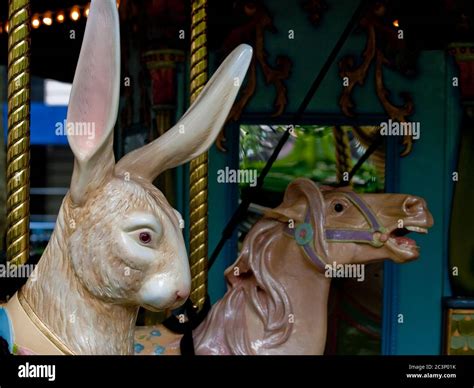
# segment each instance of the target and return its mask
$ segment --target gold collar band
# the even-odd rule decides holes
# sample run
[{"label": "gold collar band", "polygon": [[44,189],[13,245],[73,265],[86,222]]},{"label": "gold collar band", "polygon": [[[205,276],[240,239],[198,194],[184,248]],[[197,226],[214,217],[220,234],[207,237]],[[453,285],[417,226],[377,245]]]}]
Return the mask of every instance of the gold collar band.
[{"label": "gold collar band", "polygon": [[[56,335],[41,321],[32,308],[20,289],[8,302],[6,307],[12,320],[15,337],[15,343],[25,347],[38,354],[58,355],[62,354],[67,355],[74,355],[74,352],[70,350],[66,344]],[[35,328],[37,329],[35,334]]]}]

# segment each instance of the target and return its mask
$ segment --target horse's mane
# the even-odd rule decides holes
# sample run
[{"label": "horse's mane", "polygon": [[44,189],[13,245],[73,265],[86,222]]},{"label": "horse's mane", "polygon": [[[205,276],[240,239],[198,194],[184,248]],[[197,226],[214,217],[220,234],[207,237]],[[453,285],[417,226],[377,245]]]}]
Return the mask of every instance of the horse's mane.
[{"label": "horse's mane", "polygon": [[[284,228],[291,218],[295,223],[304,221],[305,213],[309,211],[314,231],[314,245],[317,252],[324,260],[327,256],[327,249],[323,236],[324,216],[322,207],[324,203],[320,191],[314,183],[306,179],[298,179],[289,185],[285,193],[283,202],[280,206],[270,211],[258,222],[254,226],[246,236],[241,253],[236,262],[226,270],[225,275],[228,286],[228,291],[222,300],[218,303],[209,316],[206,325],[221,325],[224,342],[228,350],[236,354],[256,354],[260,348],[271,349],[285,342],[291,334],[292,325],[289,318],[292,313],[292,304],[286,291],[280,280],[275,276],[270,261],[276,241],[284,237]],[[251,307],[262,321],[264,328],[264,336],[259,340],[249,340],[245,311],[247,304]],[[212,332],[206,327],[205,331]]]}]

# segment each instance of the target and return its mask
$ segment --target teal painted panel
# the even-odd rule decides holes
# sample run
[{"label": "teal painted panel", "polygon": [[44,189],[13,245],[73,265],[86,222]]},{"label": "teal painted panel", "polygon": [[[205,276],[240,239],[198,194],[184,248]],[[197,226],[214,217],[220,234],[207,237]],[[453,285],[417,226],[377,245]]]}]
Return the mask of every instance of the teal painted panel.
[{"label": "teal painted panel", "polygon": [[[237,184],[221,183],[217,183],[217,178],[218,170],[226,167],[237,169],[238,165],[239,139],[239,126],[235,124],[228,124],[225,128],[227,152],[221,152],[214,145],[209,152],[208,179],[208,255],[209,258],[218,243],[227,224],[238,206],[239,193]],[[227,242],[208,274],[208,292],[211,299],[211,303],[214,303],[223,296],[226,290],[226,286],[224,276],[224,270],[236,260],[238,252],[237,253],[236,233],[233,238]],[[220,64],[214,53],[210,53],[209,57],[210,69],[210,73],[213,74]]]},{"label": "teal painted panel", "polygon": [[[452,65],[441,51],[423,52],[419,61],[419,75],[414,79],[407,79],[388,69],[384,69],[385,86],[391,91],[390,97],[394,103],[400,104],[399,93],[405,90],[413,96],[416,111],[410,120],[421,122],[422,138],[416,143],[412,155],[396,162],[400,165],[397,173],[398,181],[393,184],[402,192],[423,196],[427,200],[435,220],[435,225],[428,236],[416,236],[423,254],[418,261],[402,265],[396,265],[393,288],[386,291],[387,295],[391,293],[393,297],[384,300],[392,306],[383,306],[392,315],[384,325],[391,328],[383,333],[388,336],[388,352],[392,354],[439,354],[441,347],[441,297],[450,294],[446,273],[447,265],[447,242],[452,185],[450,177],[456,158],[459,122],[459,112],[457,94],[447,83],[453,73]],[[265,33],[269,62],[273,64],[277,55],[289,55],[293,62],[292,75],[287,82],[289,103],[286,113],[294,113],[297,109],[311,83],[319,71],[357,5],[353,0],[329,2],[329,9],[318,28],[311,26],[299,4],[289,7],[287,1],[275,0],[266,2],[268,8],[273,15],[277,33]],[[364,47],[365,35],[361,33],[351,35],[308,108],[307,113],[329,113],[340,114],[338,102],[342,87],[338,72],[337,63],[344,55],[353,54],[358,58]],[[217,242],[228,218],[237,205],[237,195],[235,190],[210,179],[210,252]],[[364,85],[355,89],[353,97],[357,105],[357,112],[371,114],[382,114],[383,110],[375,94],[373,65]],[[244,113],[267,115],[273,111],[274,90],[272,85],[266,85],[259,68],[257,92]],[[223,254],[217,268],[210,273],[210,288],[214,301],[225,289],[221,271],[235,259],[235,245],[230,244],[226,247],[228,254]],[[229,140],[230,154],[220,154],[213,149],[211,153],[210,175],[216,173],[218,168],[237,165],[232,155],[238,152],[238,139]],[[295,40],[288,40],[289,29],[295,30]],[[397,316],[400,312],[405,318],[402,324],[397,324]],[[210,64],[215,67],[218,63],[211,58]]]},{"label": "teal painted panel", "polygon": [[453,198],[454,194],[454,182],[450,179],[452,171],[457,171],[461,137],[462,111],[460,107],[460,94],[459,87],[452,87],[452,81],[453,77],[459,77],[459,70],[453,58],[449,57],[447,61],[446,94],[446,129],[445,133],[446,137],[445,160],[448,177],[446,182],[445,201],[445,208],[449,210],[449,216],[446,222],[446,227],[445,231],[448,241],[444,258],[445,264],[443,296],[452,296],[452,291],[449,276],[449,231]]},{"label": "teal painted panel", "polygon": [[435,221],[435,225],[426,236],[416,236],[422,252],[421,256],[417,261],[399,266],[398,305],[398,314],[403,314],[403,323],[397,323],[397,340],[396,353],[412,355],[417,354],[441,354],[441,324],[442,318],[441,301],[443,294],[446,265],[447,233],[449,210],[446,206],[446,197],[450,176],[449,167],[446,162],[447,148],[447,135],[455,133],[456,128],[447,128],[446,93],[447,72],[444,52],[424,52],[420,59],[420,76],[414,81],[410,82],[410,89],[415,90],[416,111],[411,120],[421,122],[421,138],[415,145],[415,151],[400,161],[400,192],[418,195],[426,199]]},{"label": "teal painted panel", "polygon": [[[290,77],[286,83],[289,98],[286,113],[292,113],[296,112],[306,93],[346,26],[359,2],[351,0],[341,0],[328,2],[329,9],[323,16],[321,24],[317,27],[311,25],[306,14],[298,2],[288,7],[288,1],[266,1],[266,6],[272,15],[277,32],[273,33],[266,31],[265,36],[265,49],[269,53],[268,62],[272,67],[278,55],[286,55],[290,57],[293,63],[292,71]],[[365,45],[366,35],[362,32],[351,34],[347,41],[308,107],[307,112],[340,113],[338,101],[342,88],[342,81],[338,74],[338,68],[337,64],[342,57],[350,54],[355,55],[357,60]],[[273,86],[265,83],[262,71],[258,68],[257,90],[245,112],[252,113],[272,113],[275,94]],[[382,108],[374,93],[374,77],[372,72],[367,79],[363,88],[357,87],[354,92],[355,100],[365,102],[356,109],[360,113],[367,113],[382,112]],[[295,39],[289,39],[288,30],[293,30]]]},{"label": "teal painted panel", "polygon": [[[227,167],[238,169],[238,160],[239,126],[230,124],[226,132],[228,151],[224,153],[218,150],[215,146],[211,148],[209,160],[208,180],[209,188],[209,225],[208,229],[209,257],[218,243],[227,224],[238,205],[239,191],[237,184],[229,183],[221,183],[217,182],[218,170]],[[228,241],[224,247],[215,263],[209,272],[209,283],[208,288],[212,303],[218,300],[226,292],[226,286],[224,278],[224,270],[236,260],[238,252],[237,247],[236,232],[234,232],[234,238]]]}]

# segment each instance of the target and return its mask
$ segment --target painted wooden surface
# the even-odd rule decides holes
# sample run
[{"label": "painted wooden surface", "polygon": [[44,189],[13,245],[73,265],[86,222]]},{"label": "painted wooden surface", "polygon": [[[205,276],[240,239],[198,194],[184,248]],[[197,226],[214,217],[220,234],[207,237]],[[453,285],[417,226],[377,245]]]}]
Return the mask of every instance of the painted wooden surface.
[{"label": "painted wooden surface", "polygon": [[[421,139],[416,142],[413,154],[399,161],[396,148],[391,154],[393,170],[387,178],[388,188],[394,188],[399,192],[423,196],[433,211],[435,226],[428,236],[415,237],[422,248],[422,256],[418,261],[402,266],[395,266],[390,264],[386,267],[383,333],[383,354],[437,354],[441,353],[442,335],[441,322],[442,318],[441,298],[450,294],[447,272],[447,245],[452,185],[450,174],[455,164],[458,138],[459,118],[456,91],[449,82],[454,73],[452,64],[443,51],[423,52],[419,59],[418,75],[413,79],[407,79],[389,70],[384,71],[385,82],[391,91],[391,98],[399,104],[398,94],[403,91],[411,92],[415,103],[415,114],[410,118],[421,123]],[[289,103],[285,117],[296,111],[307,90],[342,31],[356,4],[349,0],[332,2],[318,30],[311,26],[301,8],[286,6],[283,0],[265,3],[273,15],[278,33],[266,35],[270,60],[275,52],[290,56],[294,64],[292,75],[287,83],[289,94]],[[214,246],[229,216],[237,205],[236,188],[217,183],[215,179],[210,178],[210,193],[214,200],[210,216],[210,251]],[[307,112],[314,117],[339,114],[338,98],[342,88],[335,62],[308,108]],[[269,118],[274,96],[272,88],[266,86],[259,73],[257,93],[242,117],[242,121],[251,122],[257,117]],[[362,88],[356,88],[354,95],[358,112],[373,115],[383,114],[383,110],[375,95],[372,74]],[[227,136],[232,137],[230,153],[223,155],[214,150],[210,154],[211,166],[237,166],[238,144],[235,140],[236,126],[229,126]],[[219,269],[214,269],[210,276],[211,292],[214,300],[225,287],[221,269],[232,262],[236,255],[228,244],[228,251],[222,254]],[[364,35],[353,33],[337,58],[351,53],[359,56],[364,46]],[[295,41],[288,40],[288,29],[295,30]],[[399,314],[403,314],[403,323],[398,323]]]}]

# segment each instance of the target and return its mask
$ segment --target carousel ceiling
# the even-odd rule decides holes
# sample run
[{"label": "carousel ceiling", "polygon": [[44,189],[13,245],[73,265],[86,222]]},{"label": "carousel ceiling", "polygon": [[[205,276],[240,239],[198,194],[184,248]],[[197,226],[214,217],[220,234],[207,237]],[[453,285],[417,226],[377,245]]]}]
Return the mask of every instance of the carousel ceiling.
[{"label": "carousel ceiling", "polygon": [[[32,30],[32,51],[31,70],[34,76],[55,79],[67,82],[72,82],[81,46],[86,19],[84,15],[85,7],[89,2],[88,0],[40,0],[31,2],[31,13],[33,18],[38,15],[41,24]],[[5,30],[5,23],[8,18],[8,1],[1,1],[0,6],[1,35],[0,33],[0,65],[6,65],[7,59],[7,34]],[[64,18],[61,22],[61,15],[57,21],[58,15],[64,13]],[[43,19],[47,18],[44,24]],[[75,35],[70,31],[75,31]],[[51,18],[51,26],[49,21]]]},{"label": "carousel ceiling", "polygon": [[[71,82],[78,57],[86,19],[83,12],[89,0],[31,0],[32,16],[40,15],[40,25],[32,31],[32,73],[36,76]],[[373,1],[369,3],[380,3],[390,9],[390,16],[399,20],[404,29],[407,42],[414,50],[445,49],[448,43],[455,41],[474,41],[474,5],[472,0],[432,0],[429,5],[411,0],[386,0],[384,1]],[[224,37],[242,22],[242,16],[235,11],[243,7],[251,8],[263,3],[271,7],[271,3],[260,0],[209,0],[209,42],[211,49],[222,48]],[[154,26],[167,25],[170,18],[163,10],[172,9],[173,21],[176,16],[185,27],[188,23],[190,11],[186,0],[145,0],[141,1],[122,0],[121,8],[130,6],[139,12],[159,18],[162,14],[163,23],[157,22],[149,25]],[[330,9],[332,0],[305,0],[304,4],[308,11],[311,22],[319,22],[326,23],[330,21],[323,12],[326,8]],[[8,12],[8,1],[0,1],[0,64],[5,65],[7,60],[7,34],[4,30]],[[74,6],[80,7],[79,18],[75,21],[70,18]],[[52,12],[51,25],[42,22],[43,17],[50,11]],[[63,10],[65,15],[63,22],[57,22],[56,17]],[[137,15],[120,13],[128,21]],[[75,39],[70,38],[71,29],[76,31]],[[175,9],[177,2],[179,7]]]}]

